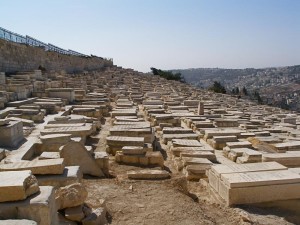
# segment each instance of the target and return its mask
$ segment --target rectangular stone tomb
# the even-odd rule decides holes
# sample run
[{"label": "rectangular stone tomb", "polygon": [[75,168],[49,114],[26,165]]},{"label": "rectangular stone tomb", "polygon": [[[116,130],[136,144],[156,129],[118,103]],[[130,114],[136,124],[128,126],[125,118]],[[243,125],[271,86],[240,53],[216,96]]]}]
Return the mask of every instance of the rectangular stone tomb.
[{"label": "rectangular stone tomb", "polygon": [[107,145],[112,146],[144,146],[144,137],[132,137],[114,136],[110,136],[106,138],[107,144]]},{"label": "rectangular stone tomb", "polygon": [[42,130],[41,133],[42,135],[57,134],[72,134],[73,137],[84,136],[84,137],[92,134],[92,126],[90,125],[84,125],[86,126],[74,127],[69,127],[51,128]]},{"label": "rectangular stone tomb", "polygon": [[209,160],[205,158],[194,158],[186,157],[182,157],[183,166],[194,165],[213,165],[213,163]]},{"label": "rectangular stone tomb", "polygon": [[15,201],[26,199],[29,196],[39,191],[39,188],[37,180],[32,174],[33,173],[29,170],[25,170],[27,171],[14,171],[0,172],[0,202]]},{"label": "rectangular stone tomb", "polygon": [[113,136],[119,136],[136,137],[144,137],[145,139],[144,141],[148,143],[152,143],[154,140],[154,133],[153,129],[149,127],[149,128],[128,129],[117,129],[113,127],[110,130],[110,134]]},{"label": "rectangular stone tomb", "polygon": [[3,219],[16,219],[14,218],[32,220],[36,222],[40,225],[53,225],[58,224],[57,209],[55,201],[54,191],[54,187],[48,186],[41,186],[39,192],[31,196],[24,200],[11,202],[0,203],[0,218]]},{"label": "rectangular stone tomb", "polygon": [[167,142],[172,140],[173,139],[186,139],[197,140],[199,137],[199,135],[194,133],[191,133],[187,134],[163,134],[162,138],[165,145],[166,143],[167,145]]},{"label": "rectangular stone tomb", "polygon": [[209,152],[213,153],[214,151],[213,149],[209,149],[202,146],[200,147],[171,147],[170,149],[174,156],[179,157],[180,157],[180,153],[184,153],[188,154],[190,151],[192,154],[196,154],[198,152]]},{"label": "rectangular stone tomb", "polygon": [[246,204],[268,202],[284,200],[296,199],[300,198],[300,194],[299,190],[300,186],[300,175],[287,170],[281,170],[277,171],[273,171],[253,172],[244,173],[222,174],[219,184],[219,194],[225,201],[227,205],[242,204]]},{"label": "rectangular stone tomb", "polygon": [[218,165],[213,165],[208,173],[209,181],[210,186],[213,188],[218,192],[219,192],[219,181],[222,174],[242,173],[249,172],[266,171],[283,170],[287,170],[287,167],[284,166],[276,162],[263,162],[261,163],[242,164],[238,164]]},{"label": "rectangular stone tomb", "polygon": [[33,174],[62,174],[64,170],[64,161],[63,157],[58,159],[39,160],[29,161],[23,161],[5,164],[1,164],[0,167],[0,171],[16,171],[27,170],[31,170]]},{"label": "rectangular stone tomb", "polygon": [[180,157],[184,157],[199,158],[205,158],[211,161],[211,162],[215,162],[217,161],[216,158],[215,154],[209,151],[189,151],[185,152],[181,152],[180,154]]},{"label": "rectangular stone tomb", "polygon": [[124,146],[123,148],[122,146],[122,151],[124,155],[145,155],[146,153],[146,149],[142,148],[144,147],[136,146]]},{"label": "rectangular stone tomb", "polygon": [[269,153],[263,154],[262,159],[263,162],[267,162],[274,161],[286,166],[291,167],[300,167],[300,151],[290,151],[292,152],[282,153]]},{"label": "rectangular stone tomb", "polygon": [[172,139],[172,143],[174,147],[189,147],[187,146],[192,147],[202,147],[202,145],[198,140],[194,140],[180,139]]}]

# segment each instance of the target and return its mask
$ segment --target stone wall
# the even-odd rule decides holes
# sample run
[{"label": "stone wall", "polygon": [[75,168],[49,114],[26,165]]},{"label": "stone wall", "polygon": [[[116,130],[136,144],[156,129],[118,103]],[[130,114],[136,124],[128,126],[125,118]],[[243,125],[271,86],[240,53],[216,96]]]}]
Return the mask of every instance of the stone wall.
[{"label": "stone wall", "polygon": [[104,67],[113,65],[112,61],[107,60],[99,57],[85,58],[76,56],[72,56],[64,55],[58,53],[52,52],[48,52],[41,48],[28,46],[23,44],[19,44],[10,42],[0,39],[0,72],[18,72],[34,70],[40,66],[44,67],[48,71],[59,71],[64,70],[69,73],[75,72],[79,72],[84,70],[88,71],[100,69]]}]

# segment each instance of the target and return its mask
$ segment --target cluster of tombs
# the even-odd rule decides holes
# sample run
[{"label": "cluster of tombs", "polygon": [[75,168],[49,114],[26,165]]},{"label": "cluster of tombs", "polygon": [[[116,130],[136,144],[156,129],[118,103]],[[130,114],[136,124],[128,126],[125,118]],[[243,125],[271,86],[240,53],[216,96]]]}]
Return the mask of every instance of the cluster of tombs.
[{"label": "cluster of tombs", "polygon": [[[128,70],[114,67],[105,70],[79,74],[52,73],[46,74],[36,71],[7,76],[0,75],[0,123],[0,200],[0,218],[18,224],[106,224],[106,211],[105,204],[95,210],[84,203],[88,194],[81,182],[83,176],[105,178],[110,176],[110,158],[119,164],[132,165],[138,169],[127,172],[128,179],[167,179],[173,176],[165,164],[166,160],[170,161],[177,173],[182,173],[190,182],[198,182],[208,188],[212,197],[227,205],[261,203],[300,199],[300,132],[298,128],[300,122],[298,114],[272,107],[257,104],[248,100],[238,99],[223,94],[209,93],[186,84]],[[100,148],[101,126],[108,117],[111,123],[104,147]]]}]

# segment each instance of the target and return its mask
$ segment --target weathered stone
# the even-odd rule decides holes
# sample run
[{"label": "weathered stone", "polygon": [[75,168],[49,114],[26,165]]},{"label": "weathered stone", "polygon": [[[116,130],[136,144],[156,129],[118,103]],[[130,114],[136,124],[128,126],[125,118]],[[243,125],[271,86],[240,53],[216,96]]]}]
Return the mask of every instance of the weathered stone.
[{"label": "weathered stone", "polygon": [[50,186],[40,186],[40,192],[28,197],[27,199],[20,201],[0,203],[0,215],[1,219],[15,219],[15,218],[32,220],[36,222],[40,225],[54,225],[58,224],[57,209],[54,196],[54,188]]},{"label": "weathered stone", "polygon": [[32,174],[30,170],[27,170],[23,171],[18,171],[0,172],[0,202],[14,201],[26,199],[29,196],[39,191],[39,188],[37,180]]},{"label": "weathered stone", "polygon": [[12,163],[4,164],[0,165],[0,171],[16,171],[27,170],[31,170],[33,174],[62,174],[65,166],[64,161],[64,159],[60,158],[58,159],[39,160],[29,161],[23,161]]},{"label": "weathered stone", "polygon": [[83,175],[81,170],[79,166],[68,166],[70,167],[65,167],[63,174],[55,175],[37,175],[36,177],[38,181],[39,185],[46,186],[62,187],[76,183],[80,183],[82,179]]},{"label": "weathered stone", "polygon": [[80,166],[81,170],[82,170],[83,174],[88,174],[94,176],[101,177],[105,176],[104,175],[101,169],[98,165],[96,161],[82,144],[78,142],[77,142],[72,141],[65,145],[60,148],[60,157],[64,158],[66,167],[67,166]]},{"label": "weathered stone", "polygon": [[62,209],[67,208],[78,206],[83,204],[87,197],[88,193],[83,184],[79,183],[75,183],[64,187],[62,187],[56,190],[55,195],[55,199],[57,203],[58,207],[58,209]]}]

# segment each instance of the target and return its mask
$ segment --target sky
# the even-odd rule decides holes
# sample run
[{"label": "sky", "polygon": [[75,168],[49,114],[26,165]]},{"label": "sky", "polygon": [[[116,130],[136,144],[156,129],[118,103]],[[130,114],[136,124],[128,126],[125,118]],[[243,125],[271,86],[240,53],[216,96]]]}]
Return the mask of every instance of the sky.
[{"label": "sky", "polygon": [[165,70],[169,69],[206,68],[260,68],[277,66],[300,65],[300,0],[25,0],[0,0],[0,26],[11,31],[24,35],[28,35],[44,42],[53,44],[64,49],[71,49],[88,55],[92,54],[102,57],[113,58],[114,64],[144,72],[148,72],[153,67]]}]

